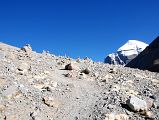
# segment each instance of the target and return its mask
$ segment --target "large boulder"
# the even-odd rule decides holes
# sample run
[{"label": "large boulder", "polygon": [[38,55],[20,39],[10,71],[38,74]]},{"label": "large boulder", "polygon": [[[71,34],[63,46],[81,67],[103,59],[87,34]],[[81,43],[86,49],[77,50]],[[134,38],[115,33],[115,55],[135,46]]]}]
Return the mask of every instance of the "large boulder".
[{"label": "large boulder", "polygon": [[139,97],[131,96],[126,102],[127,104],[132,110],[136,112],[143,111],[147,111],[148,107],[147,109],[147,105],[146,101],[143,100],[138,98]]}]

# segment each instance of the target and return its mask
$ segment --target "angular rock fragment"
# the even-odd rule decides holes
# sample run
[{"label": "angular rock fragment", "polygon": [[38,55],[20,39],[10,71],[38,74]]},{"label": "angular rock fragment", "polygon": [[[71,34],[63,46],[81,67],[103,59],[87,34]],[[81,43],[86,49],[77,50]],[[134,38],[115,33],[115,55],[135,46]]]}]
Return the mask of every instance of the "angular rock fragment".
[{"label": "angular rock fragment", "polygon": [[0,60],[4,60],[6,57],[5,53],[0,51]]},{"label": "angular rock fragment", "polygon": [[60,103],[57,99],[49,97],[45,97],[44,96],[43,101],[46,105],[50,107],[54,107],[57,108],[58,107]]},{"label": "angular rock fragment", "polygon": [[145,112],[145,117],[148,119],[154,119],[155,117],[155,116],[152,112],[148,111]]},{"label": "angular rock fragment", "polygon": [[4,109],[5,111],[6,106],[5,108],[5,105],[0,104],[0,111],[1,113]]},{"label": "angular rock fragment", "polygon": [[19,65],[18,70],[21,71],[26,71],[30,68],[28,64],[27,63],[23,63]]},{"label": "angular rock fragment", "polygon": [[116,69],[114,68],[110,68],[109,73],[115,73],[116,71]]},{"label": "angular rock fragment", "polygon": [[26,44],[23,48],[20,49],[23,50],[23,51],[28,53],[32,52],[32,48],[31,48],[30,44]]},{"label": "angular rock fragment", "polygon": [[74,66],[70,63],[69,65],[68,63],[65,67],[65,70],[73,70],[74,68]]},{"label": "angular rock fragment", "polygon": [[65,70],[79,70],[78,65],[77,67],[76,63],[72,62],[73,63],[70,63],[65,66]]},{"label": "angular rock fragment", "polygon": [[86,77],[87,76],[83,73],[80,73],[79,75],[79,79],[85,79]]},{"label": "angular rock fragment", "polygon": [[106,116],[104,120],[129,120],[129,117],[125,114],[116,114],[112,113],[110,114],[106,114]]},{"label": "angular rock fragment", "polygon": [[17,71],[17,73],[21,75],[23,75],[27,73],[30,68],[30,66],[26,63],[22,63],[18,66]]},{"label": "angular rock fragment", "polygon": [[89,74],[90,72],[91,71],[87,68],[83,70],[82,73]]},{"label": "angular rock fragment", "polygon": [[138,112],[147,111],[148,107],[147,109],[147,105],[146,101],[143,100],[138,98],[139,97],[131,96],[130,97],[126,102],[127,104],[133,111]]},{"label": "angular rock fragment", "polygon": [[68,73],[63,76],[70,78],[72,77],[72,74]]},{"label": "angular rock fragment", "polygon": [[147,99],[149,98],[146,99],[147,107],[149,109],[153,106],[154,102],[152,99]]}]

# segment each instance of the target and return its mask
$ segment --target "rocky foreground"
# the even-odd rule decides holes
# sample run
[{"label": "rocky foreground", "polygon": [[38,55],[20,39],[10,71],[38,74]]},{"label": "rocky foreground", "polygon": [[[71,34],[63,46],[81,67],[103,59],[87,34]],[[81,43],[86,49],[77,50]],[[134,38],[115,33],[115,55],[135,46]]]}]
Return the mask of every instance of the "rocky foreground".
[{"label": "rocky foreground", "polygon": [[143,71],[136,69],[127,68],[122,66],[114,65],[110,65],[102,63],[97,63],[87,58],[85,59],[74,59],[62,57],[58,57],[47,52],[39,53],[34,52],[29,45],[25,46],[21,49],[0,43],[0,120],[141,120],[150,119],[159,120],[159,73],[155,73],[147,71]]}]

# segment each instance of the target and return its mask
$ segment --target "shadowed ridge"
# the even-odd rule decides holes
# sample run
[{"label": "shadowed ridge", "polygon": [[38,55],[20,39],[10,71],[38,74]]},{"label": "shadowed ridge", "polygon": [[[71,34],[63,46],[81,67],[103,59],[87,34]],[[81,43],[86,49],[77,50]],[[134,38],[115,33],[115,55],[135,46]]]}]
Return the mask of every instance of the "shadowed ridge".
[{"label": "shadowed ridge", "polygon": [[136,68],[144,70],[149,70],[153,72],[159,72],[159,35],[149,46],[134,59],[125,66],[127,67]]}]

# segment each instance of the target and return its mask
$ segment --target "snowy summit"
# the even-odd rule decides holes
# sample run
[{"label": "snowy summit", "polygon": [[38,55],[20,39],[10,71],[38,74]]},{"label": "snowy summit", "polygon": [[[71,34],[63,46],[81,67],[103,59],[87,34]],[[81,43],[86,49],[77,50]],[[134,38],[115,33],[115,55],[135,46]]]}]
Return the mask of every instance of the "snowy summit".
[{"label": "snowy summit", "polygon": [[117,50],[117,52],[110,54],[105,58],[105,63],[114,64],[119,64],[124,65],[128,63],[133,59],[145,49],[145,48],[149,45],[145,43],[137,40],[128,40],[128,42],[126,43]]},{"label": "snowy summit", "polygon": [[121,54],[126,55],[124,56],[128,56],[134,54],[138,54],[144,50],[144,49],[149,45],[145,43],[140,41],[134,40],[130,40],[116,51],[121,52]]}]

